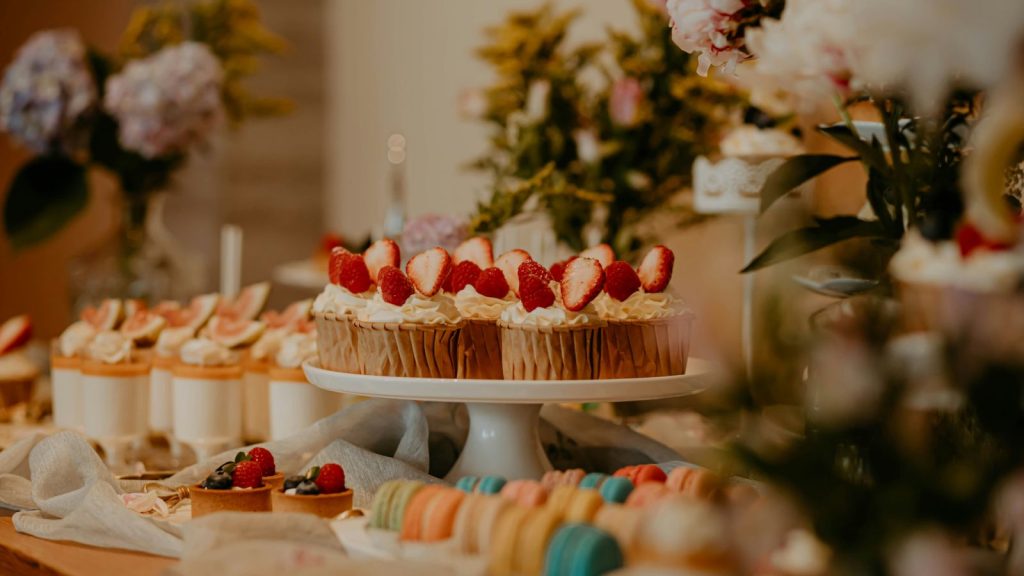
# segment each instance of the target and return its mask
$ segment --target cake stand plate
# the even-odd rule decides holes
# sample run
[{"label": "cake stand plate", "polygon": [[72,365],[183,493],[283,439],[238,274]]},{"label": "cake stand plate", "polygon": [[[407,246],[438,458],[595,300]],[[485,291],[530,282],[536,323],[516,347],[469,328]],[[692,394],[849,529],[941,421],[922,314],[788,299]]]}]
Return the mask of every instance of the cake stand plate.
[{"label": "cake stand plate", "polygon": [[310,383],[325,390],[370,397],[411,400],[466,403],[470,421],[466,443],[460,456],[446,479],[453,481],[467,475],[499,475],[509,479],[538,478],[552,468],[539,442],[538,427],[540,407],[546,403],[616,402],[652,400],[691,395],[705,390],[711,383],[712,365],[704,360],[690,357],[685,375],[658,377],[596,380],[528,381],[415,378],[370,376],[326,370],[310,363],[303,366]]}]

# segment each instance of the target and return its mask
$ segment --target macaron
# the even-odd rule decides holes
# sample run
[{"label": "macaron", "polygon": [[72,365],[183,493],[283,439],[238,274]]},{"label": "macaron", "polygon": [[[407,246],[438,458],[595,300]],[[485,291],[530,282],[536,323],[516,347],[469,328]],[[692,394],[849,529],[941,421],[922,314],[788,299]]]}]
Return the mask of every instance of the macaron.
[{"label": "macaron", "polygon": [[621,468],[613,474],[617,477],[627,477],[636,487],[644,483],[653,482],[664,483],[667,478],[666,474],[659,466],[652,464],[643,464],[645,465],[628,466]]},{"label": "macaron", "polygon": [[457,548],[462,553],[468,555],[485,555],[489,549],[492,532],[502,511],[513,506],[510,501],[496,496],[477,494],[469,494],[459,508],[454,524],[453,539]]},{"label": "macaron", "polygon": [[632,507],[643,508],[671,496],[675,493],[664,485],[664,484],[649,482],[635,486],[625,502],[625,505]]},{"label": "macaron", "polygon": [[449,539],[452,535],[455,521],[459,508],[466,496],[463,491],[451,489],[445,489],[430,500],[422,520],[421,530],[422,542],[435,542]]},{"label": "macaron", "polygon": [[617,541],[621,549],[628,555],[632,548],[641,523],[644,516],[644,510],[615,504],[607,504],[600,509],[596,515],[593,522],[594,526],[602,529],[612,535]]},{"label": "macaron", "polygon": [[406,509],[409,504],[418,491],[422,489],[426,484],[418,481],[408,481],[402,483],[395,491],[390,501],[389,509],[387,513],[387,520],[386,529],[393,531],[399,532],[401,529]]},{"label": "macaron", "polygon": [[412,498],[405,511],[400,532],[400,540],[407,541],[417,541],[422,539],[422,529],[424,517],[431,502],[436,496],[447,489],[439,485],[428,485],[419,490]]},{"label": "macaron", "polygon": [[472,493],[495,494],[499,493],[506,483],[506,479],[499,476],[485,476],[481,478],[474,476],[466,476],[459,479],[456,483],[455,487],[467,493]]},{"label": "macaron", "polygon": [[601,473],[594,472],[588,474],[580,481],[579,486],[580,488],[595,489],[599,489],[601,485],[606,479],[610,477],[609,475]]},{"label": "macaron", "polygon": [[538,482],[533,480],[516,480],[506,483],[500,493],[501,496],[510,500],[524,507],[536,507],[543,506],[547,500],[548,494],[547,490]]},{"label": "macaron", "polygon": [[586,474],[584,470],[580,469],[571,469],[562,471],[556,470],[546,472],[541,479],[541,484],[551,492],[556,486],[564,485],[577,486]]},{"label": "macaron", "polygon": [[492,549],[490,556],[490,573],[495,576],[510,576],[515,573],[513,563],[516,553],[516,544],[520,528],[526,518],[530,513],[532,509],[517,507],[512,507],[500,516],[493,532]]},{"label": "macaron", "polygon": [[607,477],[599,487],[599,492],[604,501],[608,503],[624,503],[632,492],[634,488],[633,484],[629,479],[622,477]]},{"label": "macaron", "polygon": [[549,544],[559,526],[563,523],[562,516],[547,509],[535,509],[524,521],[518,539],[514,567],[516,574],[541,574],[543,570],[546,552]]},{"label": "macaron", "polygon": [[716,474],[702,468],[682,466],[672,470],[668,475],[665,483],[667,487],[680,494],[697,499],[712,499],[718,491],[721,483]]},{"label": "macaron", "polygon": [[388,523],[388,517],[392,501],[397,490],[405,481],[401,480],[387,481],[379,487],[376,492],[371,506],[370,527],[378,529],[387,529]]},{"label": "macaron", "polygon": [[599,576],[621,568],[624,564],[624,556],[616,540],[608,533],[598,528],[583,523],[570,523],[560,527],[553,537],[547,549],[543,575],[548,576]]},{"label": "macaron", "polygon": [[597,491],[589,490],[575,490],[567,508],[564,513],[564,518],[566,522],[588,523],[592,521],[600,508],[604,506],[605,502],[601,495]]}]

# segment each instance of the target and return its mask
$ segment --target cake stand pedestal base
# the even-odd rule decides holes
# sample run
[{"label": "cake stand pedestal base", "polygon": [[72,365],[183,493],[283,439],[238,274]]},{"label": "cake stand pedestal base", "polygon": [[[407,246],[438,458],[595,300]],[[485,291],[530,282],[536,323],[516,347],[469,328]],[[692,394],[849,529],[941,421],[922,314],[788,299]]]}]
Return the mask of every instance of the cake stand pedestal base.
[{"label": "cake stand pedestal base", "polygon": [[492,404],[471,402],[466,404],[469,415],[469,429],[465,445],[456,463],[446,477],[448,481],[454,482],[465,476],[499,475],[507,479],[538,478],[552,468],[540,443],[538,431],[540,404]]}]

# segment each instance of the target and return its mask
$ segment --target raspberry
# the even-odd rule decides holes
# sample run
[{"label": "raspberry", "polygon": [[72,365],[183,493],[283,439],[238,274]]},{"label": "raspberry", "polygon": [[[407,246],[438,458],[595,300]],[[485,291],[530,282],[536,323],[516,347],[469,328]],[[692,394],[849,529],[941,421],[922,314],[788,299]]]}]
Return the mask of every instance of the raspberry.
[{"label": "raspberry", "polygon": [[468,260],[464,260],[455,266],[450,276],[450,292],[455,293],[459,292],[468,285],[474,284],[481,273],[480,267],[472,261]]},{"label": "raspberry", "polygon": [[345,475],[344,471],[340,465],[333,463],[323,464],[315,481],[316,484],[322,494],[327,494],[343,492],[345,489]]},{"label": "raspberry", "polygon": [[494,298],[505,298],[509,291],[509,286],[501,270],[496,267],[491,267],[482,271],[473,283],[474,287],[481,295]]},{"label": "raspberry", "polygon": [[273,476],[276,472],[276,467],[274,458],[271,452],[265,448],[261,447],[255,447],[249,451],[248,455],[250,459],[260,464],[263,476]]},{"label": "raspberry", "polygon": [[262,486],[263,470],[262,466],[258,463],[252,460],[246,460],[241,462],[237,463],[234,470],[232,486],[240,488],[257,488]]},{"label": "raspberry", "polygon": [[639,290],[641,285],[640,279],[637,273],[628,263],[621,261],[617,261],[609,265],[605,270],[605,291],[611,297],[619,301],[624,301],[631,295]]},{"label": "raspberry", "polygon": [[402,306],[414,291],[413,285],[409,280],[398,268],[391,266],[384,266],[380,271],[378,281],[381,294],[385,301],[396,306]]},{"label": "raspberry", "polygon": [[535,276],[546,283],[554,280],[553,279],[552,275],[544,266],[533,260],[527,260],[520,265],[517,271],[518,278],[521,286],[524,278],[529,275]]},{"label": "raspberry", "polygon": [[530,274],[525,274],[520,281],[520,297],[523,305],[527,312],[532,311],[537,308],[545,308],[551,306],[555,300],[554,292],[549,287],[548,282],[537,276]]}]

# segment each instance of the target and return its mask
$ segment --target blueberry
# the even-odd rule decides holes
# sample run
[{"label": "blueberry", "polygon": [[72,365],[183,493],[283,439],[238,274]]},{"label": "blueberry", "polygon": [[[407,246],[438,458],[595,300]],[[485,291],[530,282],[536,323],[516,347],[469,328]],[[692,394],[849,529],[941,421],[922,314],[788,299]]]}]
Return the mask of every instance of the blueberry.
[{"label": "blueberry", "polygon": [[216,471],[207,477],[203,483],[203,488],[221,490],[230,489],[232,486],[232,477],[227,473]]},{"label": "blueberry", "polygon": [[303,495],[318,495],[320,492],[319,487],[312,481],[304,480],[296,486],[296,494]]},{"label": "blueberry", "polygon": [[296,487],[305,480],[305,477],[300,475],[294,475],[286,478],[283,485],[283,490],[288,490]]}]

